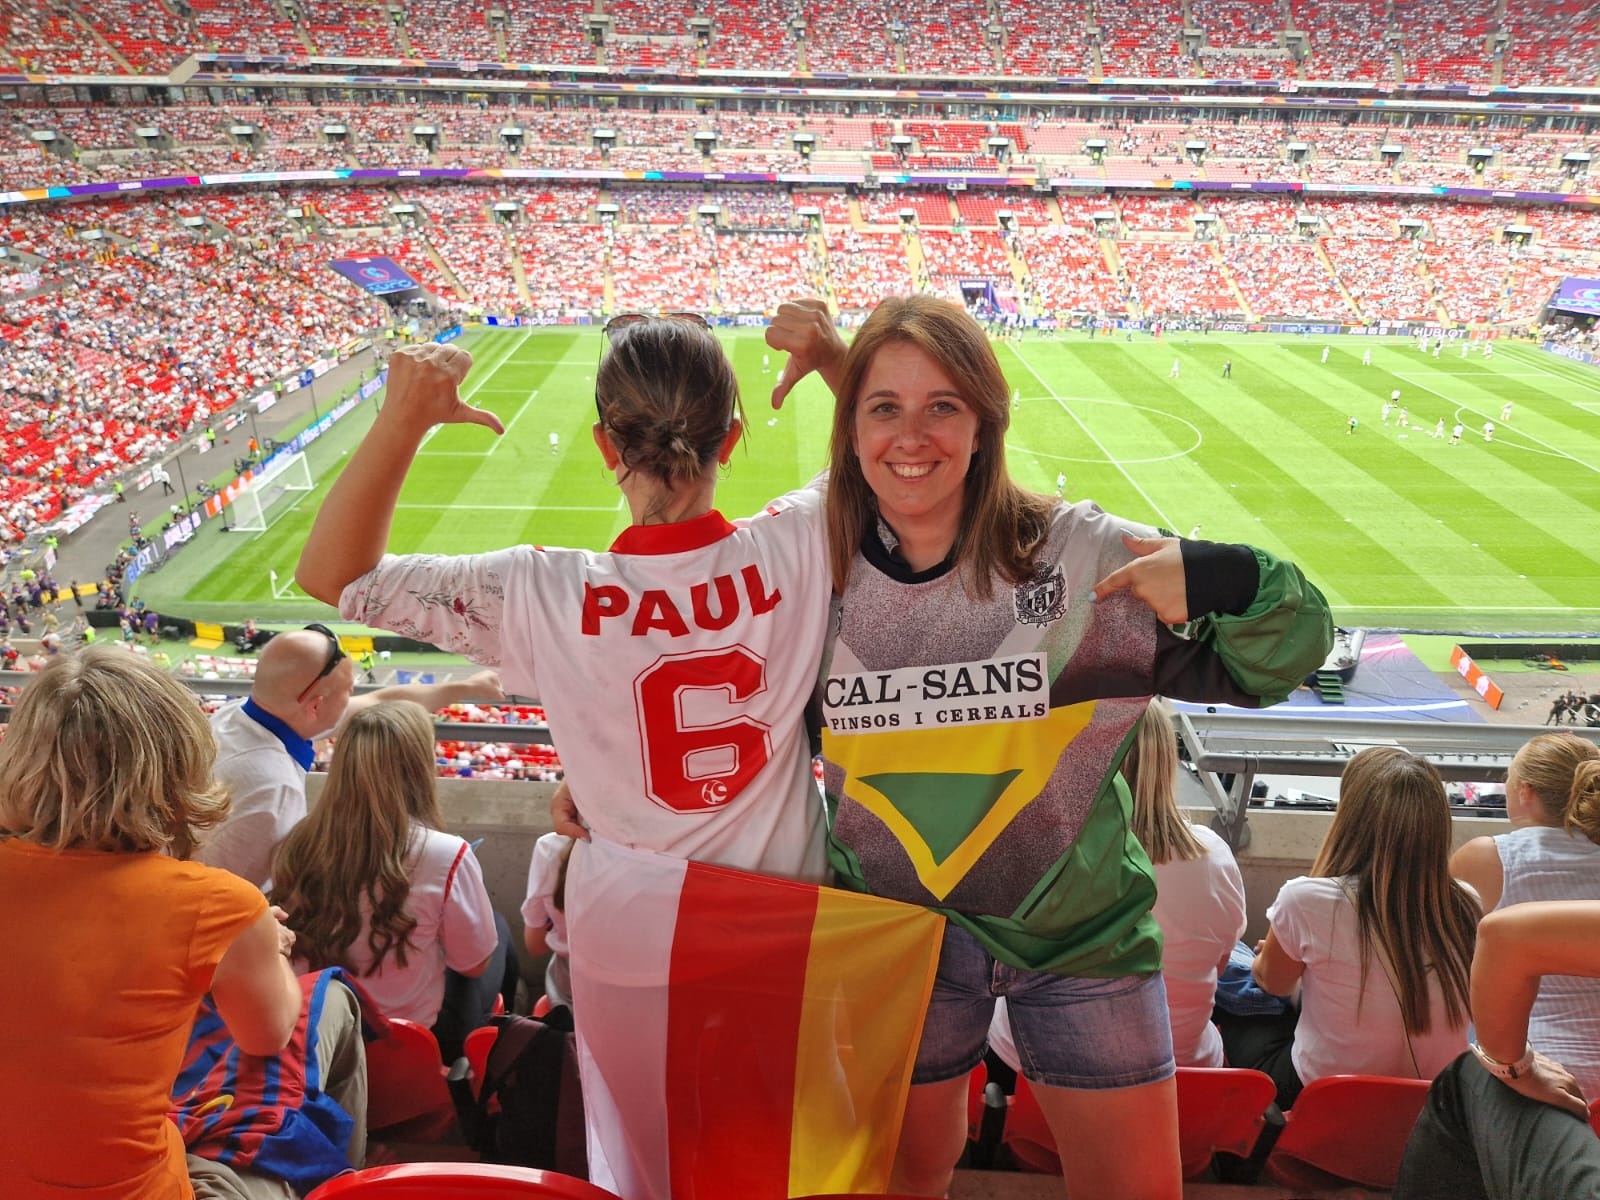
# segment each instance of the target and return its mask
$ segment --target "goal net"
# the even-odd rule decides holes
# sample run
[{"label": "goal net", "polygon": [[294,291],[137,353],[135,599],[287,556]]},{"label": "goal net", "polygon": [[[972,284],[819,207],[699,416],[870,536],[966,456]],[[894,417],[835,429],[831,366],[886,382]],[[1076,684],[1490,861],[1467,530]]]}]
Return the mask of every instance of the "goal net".
[{"label": "goal net", "polygon": [[231,506],[235,517],[235,529],[242,532],[258,532],[267,529],[266,512],[287,493],[302,493],[312,490],[313,483],[304,453],[295,453],[284,458],[253,478],[247,488],[236,495]]}]

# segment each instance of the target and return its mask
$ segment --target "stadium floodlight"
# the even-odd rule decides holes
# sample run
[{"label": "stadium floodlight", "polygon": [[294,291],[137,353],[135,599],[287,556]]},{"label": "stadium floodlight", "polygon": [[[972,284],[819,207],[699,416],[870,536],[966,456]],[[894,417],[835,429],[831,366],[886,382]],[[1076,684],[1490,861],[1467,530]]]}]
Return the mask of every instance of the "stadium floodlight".
[{"label": "stadium floodlight", "polygon": [[264,532],[268,526],[265,513],[287,493],[308,493],[314,486],[304,453],[297,452],[275,462],[253,477],[247,486],[235,495],[232,505],[235,521],[234,530],[238,532]]}]

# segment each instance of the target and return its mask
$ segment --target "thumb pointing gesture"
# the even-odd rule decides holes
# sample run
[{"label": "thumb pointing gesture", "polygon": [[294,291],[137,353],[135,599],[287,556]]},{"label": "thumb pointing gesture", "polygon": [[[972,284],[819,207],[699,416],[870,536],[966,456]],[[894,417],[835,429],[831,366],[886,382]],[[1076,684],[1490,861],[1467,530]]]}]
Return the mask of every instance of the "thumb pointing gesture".
[{"label": "thumb pointing gesture", "polygon": [[1125,532],[1122,537],[1123,545],[1135,556],[1132,561],[1113,571],[1094,586],[1093,593],[1095,600],[1102,600],[1125,588],[1150,608],[1164,624],[1180,624],[1188,620],[1186,585],[1180,541],[1177,537],[1141,537]]}]

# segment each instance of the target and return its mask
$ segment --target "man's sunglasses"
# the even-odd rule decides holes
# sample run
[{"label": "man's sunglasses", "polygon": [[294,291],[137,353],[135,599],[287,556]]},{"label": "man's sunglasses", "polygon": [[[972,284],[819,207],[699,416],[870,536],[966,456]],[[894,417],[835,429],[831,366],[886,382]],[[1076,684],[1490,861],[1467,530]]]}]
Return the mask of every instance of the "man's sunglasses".
[{"label": "man's sunglasses", "polygon": [[311,623],[304,627],[306,630],[320,633],[328,639],[330,644],[330,655],[320,672],[297,697],[297,702],[303,702],[310,691],[333,671],[341,660],[346,657],[337,635],[325,625],[320,623]]},{"label": "man's sunglasses", "polygon": [[[705,315],[689,311],[675,311],[658,314],[650,314],[635,312],[619,313],[608,319],[603,326],[604,339],[601,344],[599,361],[603,360],[606,347],[614,342],[617,332],[644,323],[660,320],[681,321],[690,323],[705,329],[711,328]],[[597,415],[604,424],[604,418],[597,391],[596,398]]]}]

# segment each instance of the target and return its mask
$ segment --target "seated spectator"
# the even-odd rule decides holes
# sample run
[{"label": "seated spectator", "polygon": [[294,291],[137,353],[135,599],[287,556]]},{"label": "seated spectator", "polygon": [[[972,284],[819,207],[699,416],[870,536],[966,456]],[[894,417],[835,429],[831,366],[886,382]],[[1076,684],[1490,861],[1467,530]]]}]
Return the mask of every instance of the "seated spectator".
[{"label": "seated spectator", "polygon": [[270,882],[273,856],[284,837],[306,814],[305,775],[315,762],[314,743],[335,733],[352,714],[365,706],[389,700],[411,700],[433,710],[462,699],[501,696],[496,674],[483,671],[461,681],[427,685],[397,685],[352,698],[355,669],[332,630],[316,624],[274,636],[260,652],[249,698],[230,703],[213,715],[212,726],[218,746],[216,777],[232,791],[232,812],[202,845],[199,857],[209,865],[222,867],[264,888]]},{"label": "seated spectator", "polygon": [[[1574,733],[1558,732],[1534,737],[1515,756],[1507,776],[1506,803],[1512,831],[1497,836],[1474,839],[1461,848],[1450,861],[1453,875],[1478,891],[1488,912],[1532,901],[1600,900],[1600,747]],[[1537,1046],[1572,1072],[1588,1097],[1600,1096],[1600,979],[1551,974],[1542,980],[1532,1009],[1530,1037]]]},{"label": "seated spectator", "polygon": [[[553,1006],[571,1006],[571,987],[565,902],[566,873],[574,842],[571,837],[552,832],[541,836],[536,843],[530,863],[526,896],[521,912],[524,925],[524,942],[529,955],[538,957],[549,954],[544,981],[544,993]],[[557,790],[566,790],[567,784],[561,783]]]},{"label": "seated spectator", "polygon": [[181,685],[134,655],[100,646],[57,659],[22,693],[0,748],[0,918],[12,984],[0,990],[0,1020],[9,1038],[0,1073],[6,1128],[0,1187],[9,1197],[66,1194],[178,1200],[189,1195],[182,1141],[166,1113],[197,1007],[207,991],[236,1045],[247,1054],[274,1055],[288,1043],[301,1011],[301,989],[287,961],[294,939],[253,886],[225,872],[189,862],[197,833],[222,819],[227,799],[212,782],[213,739],[193,699]]},{"label": "seated spectator", "polygon": [[433,1027],[446,1063],[458,1058],[466,1033],[486,1023],[511,961],[509,928],[492,908],[477,860],[464,840],[445,832],[437,801],[432,719],[419,704],[384,701],[352,715],[340,735],[318,806],[283,841],[277,859],[271,893],[297,931],[296,962],[307,970],[339,965],[354,972],[382,1014]]},{"label": "seated spectator", "polygon": [[1593,1200],[1600,1197],[1600,1144],[1589,1127],[1587,1107],[1577,1083],[1559,1062],[1549,1059],[1530,1042],[1530,1010],[1545,978],[1553,976],[1600,978],[1600,904],[1590,902],[1519,904],[1490,913],[1481,922],[1471,976],[1471,1005],[1478,1041],[1436,1079],[1409,1141],[1393,1193],[1394,1200],[1519,1200],[1529,1197]]},{"label": "seated spectator", "polygon": [[1281,1018],[1218,1016],[1229,1064],[1264,1070],[1277,1083],[1279,1107],[1289,1109],[1305,1084],[1336,1073],[1433,1079],[1466,1045],[1468,970],[1480,907],[1475,894],[1449,876],[1450,811],[1441,779],[1430,762],[1399,749],[1378,747],[1357,753],[1343,771],[1338,809],[1309,876],[1288,880],[1267,912],[1270,926],[1252,967],[1257,982],[1269,993],[1286,997],[1301,989],[1300,1013]]},{"label": "seated spectator", "polygon": [[1158,891],[1153,913],[1164,937],[1163,973],[1166,983],[1176,1062],[1181,1066],[1224,1066],[1222,1038],[1210,1019],[1218,972],[1246,927],[1245,893],[1239,869],[1226,842],[1208,827],[1190,824],[1178,809],[1176,795],[1178,761],[1171,706],[1158,696],[1146,711],[1121,769],[1133,795],[1133,831],[1151,859]]},{"label": "seated spectator", "polygon": [[[1157,891],[1153,914],[1164,938],[1163,971],[1177,1065],[1217,1067],[1224,1066],[1223,1041],[1211,1019],[1218,973],[1246,927],[1245,893],[1239,869],[1225,841],[1207,827],[1190,825],[1177,807],[1175,784],[1179,761],[1169,702],[1156,697],[1136,727],[1135,739],[1121,768],[1133,797],[1132,829],[1152,861]],[[1014,1070],[1021,1070],[1003,1000],[997,1003],[990,1031],[990,1047]]]}]

